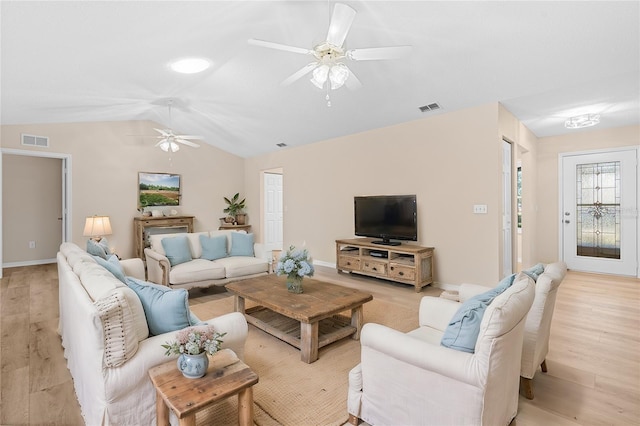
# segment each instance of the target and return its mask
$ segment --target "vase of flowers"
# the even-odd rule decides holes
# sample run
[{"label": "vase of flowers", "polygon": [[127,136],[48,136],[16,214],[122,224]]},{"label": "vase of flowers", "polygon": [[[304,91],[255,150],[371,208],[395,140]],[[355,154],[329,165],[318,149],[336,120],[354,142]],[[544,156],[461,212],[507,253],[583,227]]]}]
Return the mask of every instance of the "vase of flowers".
[{"label": "vase of flowers", "polygon": [[302,281],[304,276],[313,276],[314,270],[312,262],[308,252],[306,249],[297,249],[293,246],[290,246],[288,250],[282,253],[276,266],[275,271],[277,275],[287,275],[286,284],[287,282],[287,291],[294,293],[303,293]]},{"label": "vase of flowers", "polygon": [[177,362],[178,369],[188,378],[199,378],[205,375],[209,364],[208,355],[213,355],[219,351],[222,342],[222,338],[226,333],[219,333],[214,330],[213,326],[207,325],[195,326],[186,328],[177,332],[175,342],[165,344],[160,346],[166,349],[165,355],[169,356],[174,355],[179,355]]}]

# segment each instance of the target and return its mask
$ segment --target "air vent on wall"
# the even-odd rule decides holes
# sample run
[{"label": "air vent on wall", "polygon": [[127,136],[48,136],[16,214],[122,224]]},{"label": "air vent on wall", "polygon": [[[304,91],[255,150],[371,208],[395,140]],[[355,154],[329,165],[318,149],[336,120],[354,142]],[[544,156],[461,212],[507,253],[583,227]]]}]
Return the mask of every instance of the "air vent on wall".
[{"label": "air vent on wall", "polygon": [[21,134],[22,140],[22,145],[30,146],[43,147],[49,147],[49,138],[44,136],[40,136],[25,134]]},{"label": "air vent on wall", "polygon": [[437,103],[433,103],[419,107],[419,110],[422,112],[428,112],[441,109],[441,106]]},{"label": "air vent on wall", "polygon": [[281,142],[282,143],[277,143],[276,146],[280,147],[280,148],[289,146],[285,143]]}]

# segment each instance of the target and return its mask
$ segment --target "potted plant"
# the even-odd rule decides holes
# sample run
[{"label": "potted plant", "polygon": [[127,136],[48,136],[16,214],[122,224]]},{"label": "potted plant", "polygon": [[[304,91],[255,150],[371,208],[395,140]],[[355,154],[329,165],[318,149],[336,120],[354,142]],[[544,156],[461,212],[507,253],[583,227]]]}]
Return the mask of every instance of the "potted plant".
[{"label": "potted plant", "polygon": [[177,362],[178,369],[188,378],[198,378],[205,375],[208,367],[209,361],[207,355],[213,355],[219,351],[222,343],[222,339],[227,333],[219,333],[210,325],[204,325],[200,326],[194,326],[180,330],[176,334],[176,341],[162,345],[161,346],[166,349],[165,356],[179,355]]},{"label": "potted plant", "polygon": [[225,202],[227,203],[227,207],[222,211],[227,214],[227,218],[231,218],[232,220],[225,219],[226,222],[234,222],[240,224],[244,224],[246,215],[242,212],[245,207],[245,199],[239,200],[239,193],[236,193],[231,199],[223,197]]}]

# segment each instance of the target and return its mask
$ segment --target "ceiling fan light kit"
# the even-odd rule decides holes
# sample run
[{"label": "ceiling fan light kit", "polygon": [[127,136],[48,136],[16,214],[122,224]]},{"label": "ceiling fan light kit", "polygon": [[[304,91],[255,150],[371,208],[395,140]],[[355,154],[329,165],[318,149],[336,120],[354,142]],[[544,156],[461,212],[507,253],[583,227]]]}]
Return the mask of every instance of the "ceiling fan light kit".
[{"label": "ceiling fan light kit", "polygon": [[185,58],[172,62],[170,65],[171,69],[176,72],[184,74],[193,74],[201,72],[209,68],[211,64],[209,61],[203,58]]},{"label": "ceiling fan light kit", "polygon": [[248,44],[279,50],[310,55],[314,57],[314,61],[299,70],[283,81],[281,85],[289,85],[311,72],[313,77],[309,80],[315,87],[322,89],[326,87],[327,93],[326,98],[327,106],[331,106],[329,91],[338,89],[345,85],[351,89],[358,89],[362,84],[342,60],[350,60],[354,61],[369,60],[381,60],[398,59],[410,53],[412,46],[404,46],[382,47],[345,50],[344,43],[355,17],[356,12],[353,8],[341,3],[335,3],[327,34],[326,40],[312,49],[308,49],[255,39],[248,40]]}]

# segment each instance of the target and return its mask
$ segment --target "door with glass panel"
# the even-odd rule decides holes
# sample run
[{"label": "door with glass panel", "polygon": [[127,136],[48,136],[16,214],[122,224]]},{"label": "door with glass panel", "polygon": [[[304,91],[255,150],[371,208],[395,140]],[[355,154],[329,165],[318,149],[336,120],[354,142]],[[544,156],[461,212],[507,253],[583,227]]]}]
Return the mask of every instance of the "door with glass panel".
[{"label": "door with glass panel", "polygon": [[597,153],[570,155],[563,156],[561,165],[562,183],[561,205],[562,225],[562,248],[563,258],[569,269],[591,272],[636,276],[638,264],[637,249],[637,149]]}]

